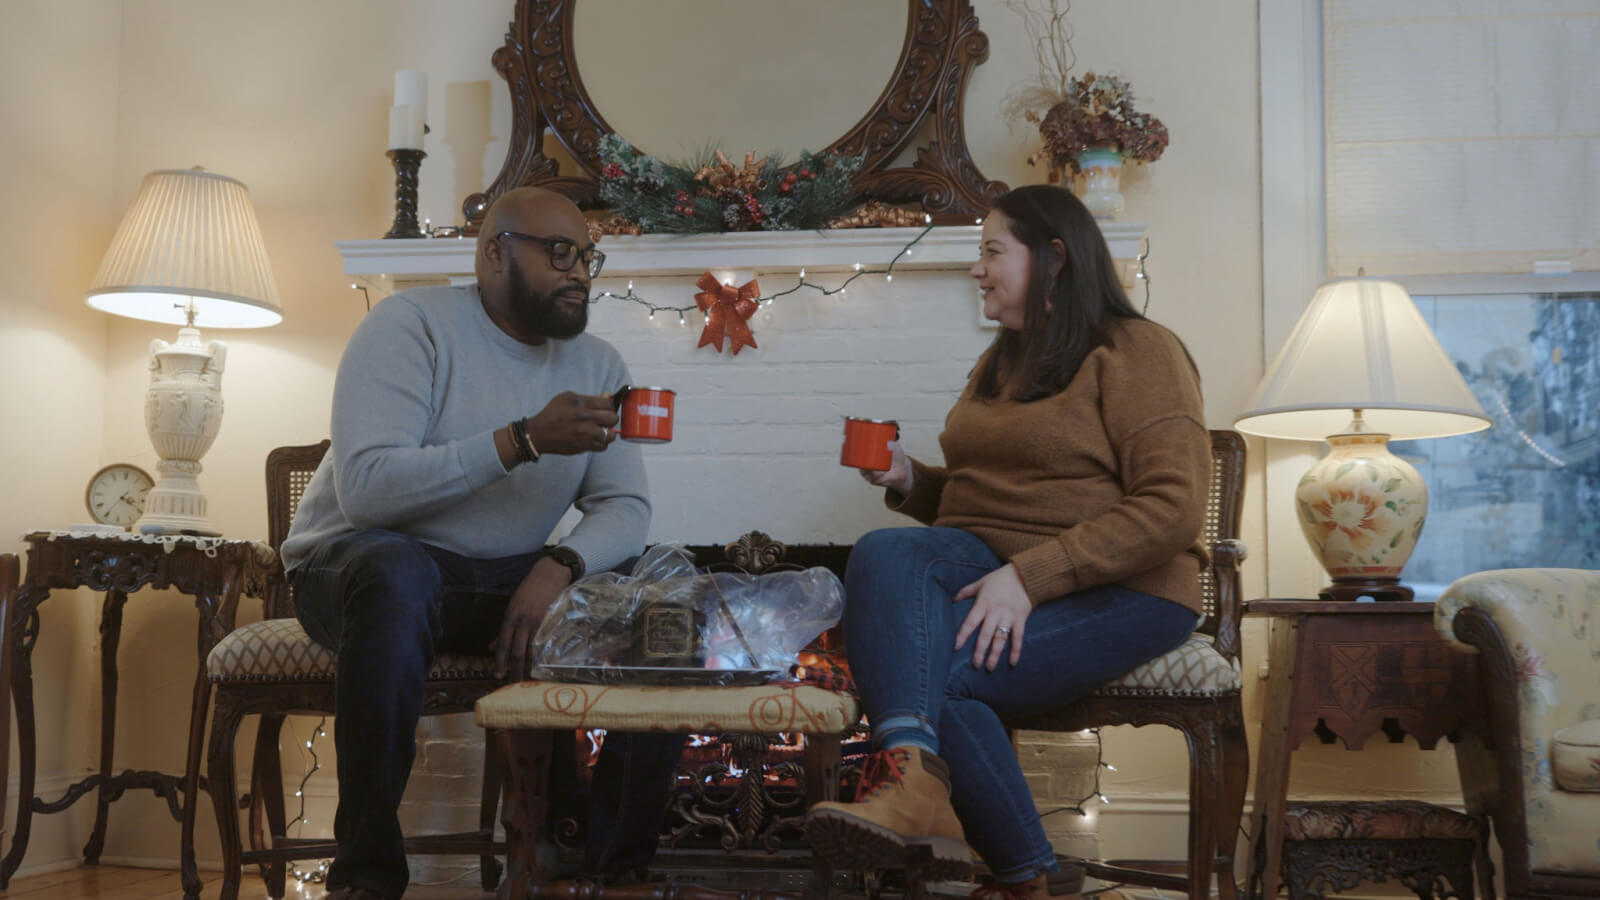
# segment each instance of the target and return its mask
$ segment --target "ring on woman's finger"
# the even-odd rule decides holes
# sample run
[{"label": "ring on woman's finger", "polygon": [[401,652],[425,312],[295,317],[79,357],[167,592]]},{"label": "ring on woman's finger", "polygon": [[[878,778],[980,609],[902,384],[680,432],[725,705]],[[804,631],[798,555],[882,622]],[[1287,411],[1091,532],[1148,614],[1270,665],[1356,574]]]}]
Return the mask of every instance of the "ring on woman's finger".
[{"label": "ring on woman's finger", "polygon": [[995,633],[1001,636],[1009,636],[1012,629],[1006,626],[1000,626],[995,629]]},{"label": "ring on woman's finger", "polygon": [[601,426],[600,440],[603,442],[607,441],[609,437],[610,431],[609,427],[605,426]]}]

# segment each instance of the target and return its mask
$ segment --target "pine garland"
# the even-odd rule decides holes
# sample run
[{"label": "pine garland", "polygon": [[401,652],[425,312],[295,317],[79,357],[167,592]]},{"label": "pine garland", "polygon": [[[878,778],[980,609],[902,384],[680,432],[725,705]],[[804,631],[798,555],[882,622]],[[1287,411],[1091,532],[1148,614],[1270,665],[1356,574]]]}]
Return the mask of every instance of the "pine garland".
[{"label": "pine garland", "polygon": [[602,138],[597,151],[603,161],[600,195],[620,216],[650,233],[709,233],[735,231],[820,229],[851,210],[857,200],[853,182],[864,157],[802,152],[797,162],[787,166],[773,157],[758,158],[750,151],[738,167],[719,150],[707,150],[689,164],[679,166],[640,152],[620,136],[612,134]]}]

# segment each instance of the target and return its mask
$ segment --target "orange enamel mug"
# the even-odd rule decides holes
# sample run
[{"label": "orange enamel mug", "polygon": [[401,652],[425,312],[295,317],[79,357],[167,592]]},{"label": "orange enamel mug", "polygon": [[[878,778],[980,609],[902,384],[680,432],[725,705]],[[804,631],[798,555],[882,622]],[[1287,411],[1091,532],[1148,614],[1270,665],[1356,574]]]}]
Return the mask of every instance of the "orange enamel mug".
[{"label": "orange enamel mug", "polygon": [[641,443],[663,443],[672,441],[673,417],[676,391],[654,386],[624,386],[612,396],[616,402],[619,415],[618,435],[625,440]]},{"label": "orange enamel mug", "polygon": [[840,459],[841,465],[867,470],[886,471],[892,466],[893,455],[887,444],[899,438],[898,422],[891,420],[880,420],[855,417],[846,417],[844,425],[844,437]]}]

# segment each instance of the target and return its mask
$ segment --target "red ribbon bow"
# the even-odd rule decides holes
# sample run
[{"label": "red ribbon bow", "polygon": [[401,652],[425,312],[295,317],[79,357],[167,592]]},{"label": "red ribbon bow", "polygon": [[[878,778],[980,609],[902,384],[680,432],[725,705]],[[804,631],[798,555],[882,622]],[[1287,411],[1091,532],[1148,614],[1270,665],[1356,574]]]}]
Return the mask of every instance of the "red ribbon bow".
[{"label": "red ribbon bow", "polygon": [[747,323],[758,307],[759,287],[754,279],[739,287],[722,284],[708,271],[696,282],[701,291],[695,295],[697,306],[706,315],[707,320],[697,347],[713,344],[720,353],[725,336],[731,343],[732,354],[737,355],[743,346],[758,347]]}]

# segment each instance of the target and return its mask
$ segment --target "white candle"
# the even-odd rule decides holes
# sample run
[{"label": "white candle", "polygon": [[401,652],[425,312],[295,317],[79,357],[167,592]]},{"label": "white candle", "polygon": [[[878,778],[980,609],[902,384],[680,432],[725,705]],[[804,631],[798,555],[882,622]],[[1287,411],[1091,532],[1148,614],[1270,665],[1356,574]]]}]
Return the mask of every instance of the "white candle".
[{"label": "white candle", "polygon": [[422,121],[426,122],[427,102],[427,78],[424,72],[413,70],[400,70],[395,73],[394,97],[393,102],[394,106],[414,105],[419,109]]},{"label": "white candle", "polygon": [[389,149],[412,149],[419,150],[423,148],[423,121],[421,108],[412,104],[392,105],[389,116]]}]

